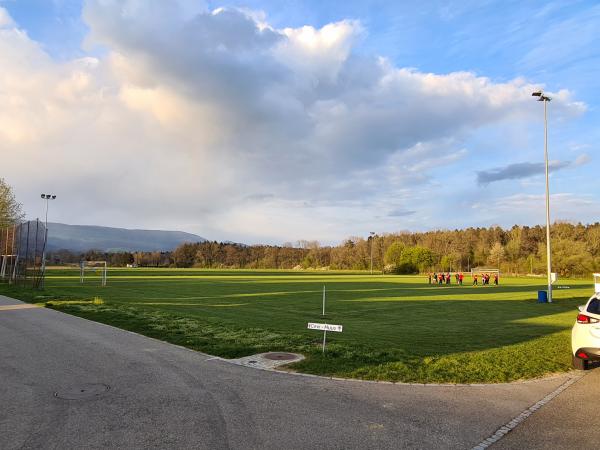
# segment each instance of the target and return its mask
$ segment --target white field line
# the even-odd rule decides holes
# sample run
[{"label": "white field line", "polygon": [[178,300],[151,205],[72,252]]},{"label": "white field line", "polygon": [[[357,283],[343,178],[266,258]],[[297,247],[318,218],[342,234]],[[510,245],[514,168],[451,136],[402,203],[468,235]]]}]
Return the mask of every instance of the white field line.
[{"label": "white field line", "polygon": [[507,434],[523,422],[540,408],[548,403],[573,384],[585,375],[579,375],[569,379],[552,392],[533,405],[526,409],[503,426],[496,430],[496,432],[473,447],[472,450],[482,450],[487,448],[504,437]]}]

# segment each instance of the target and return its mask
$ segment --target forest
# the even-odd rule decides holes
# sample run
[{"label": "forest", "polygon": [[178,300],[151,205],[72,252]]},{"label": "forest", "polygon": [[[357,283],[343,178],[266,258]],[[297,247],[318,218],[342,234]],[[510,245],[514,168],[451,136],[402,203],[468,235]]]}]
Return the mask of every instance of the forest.
[{"label": "forest", "polygon": [[[104,253],[92,250],[83,255],[78,255],[65,251],[54,252],[51,257],[54,263],[75,262],[83,258],[89,260],[106,259],[111,266],[170,267],[273,269],[371,270],[378,272],[410,274],[434,271],[467,271],[474,267],[498,268],[504,274],[544,274],[546,270],[545,226],[515,226],[509,229],[495,227],[378,234],[367,237],[351,237],[334,246],[324,246],[315,241],[301,241],[279,245],[249,245],[230,243],[208,242],[183,244],[171,252]],[[552,268],[562,276],[584,276],[600,269],[600,223],[586,225],[561,222],[552,224],[551,231],[552,253]]]}]

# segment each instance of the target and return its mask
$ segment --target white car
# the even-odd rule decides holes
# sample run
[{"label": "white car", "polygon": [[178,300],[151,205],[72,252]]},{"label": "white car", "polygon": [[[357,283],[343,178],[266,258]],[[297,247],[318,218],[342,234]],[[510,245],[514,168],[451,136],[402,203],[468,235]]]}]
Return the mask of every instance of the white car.
[{"label": "white car", "polygon": [[589,366],[591,361],[600,361],[600,293],[595,293],[584,306],[579,306],[579,313],[572,331],[572,342],[573,364],[574,368],[581,370],[586,370]]}]

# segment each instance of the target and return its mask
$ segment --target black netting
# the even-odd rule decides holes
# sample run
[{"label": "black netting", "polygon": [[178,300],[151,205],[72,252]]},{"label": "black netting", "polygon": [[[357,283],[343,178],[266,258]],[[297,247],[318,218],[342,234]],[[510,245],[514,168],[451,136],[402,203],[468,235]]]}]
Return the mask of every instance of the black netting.
[{"label": "black netting", "polygon": [[0,282],[24,286],[42,287],[45,269],[45,246],[47,238],[46,229],[43,222],[36,220],[0,227]]}]

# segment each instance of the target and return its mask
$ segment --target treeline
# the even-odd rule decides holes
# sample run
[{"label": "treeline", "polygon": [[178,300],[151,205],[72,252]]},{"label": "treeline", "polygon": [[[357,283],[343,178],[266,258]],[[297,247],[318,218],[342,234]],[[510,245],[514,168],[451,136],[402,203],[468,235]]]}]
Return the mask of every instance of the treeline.
[{"label": "treeline", "polygon": [[[248,246],[242,244],[209,242],[183,244],[172,252],[103,253],[91,251],[84,255],[78,255],[55,252],[56,262],[77,262],[80,258],[107,260],[111,266],[123,266],[127,264],[154,267],[243,268],[268,269],[340,269],[369,270],[372,264],[373,270],[400,273],[415,273],[431,271],[466,271],[473,267],[499,268],[503,273],[542,274],[546,271],[545,227],[515,226],[507,230],[498,227],[480,228],[469,228],[462,230],[441,230],[426,232],[406,232],[378,235],[367,238],[355,237],[347,239],[338,246],[321,246],[315,241],[305,241],[279,246],[260,245]],[[589,225],[564,223],[556,223],[551,226],[553,270],[564,276],[581,276],[600,270],[600,223]]]},{"label": "treeline", "polygon": [[124,267],[128,265],[134,265],[142,267],[173,267],[172,252],[104,252],[100,250],[90,250],[84,253],[75,252],[62,249],[64,250],[52,251],[48,253],[48,261],[52,264],[58,265],[73,264],[78,264],[81,260],[90,261],[107,261],[108,265],[112,267]]}]

